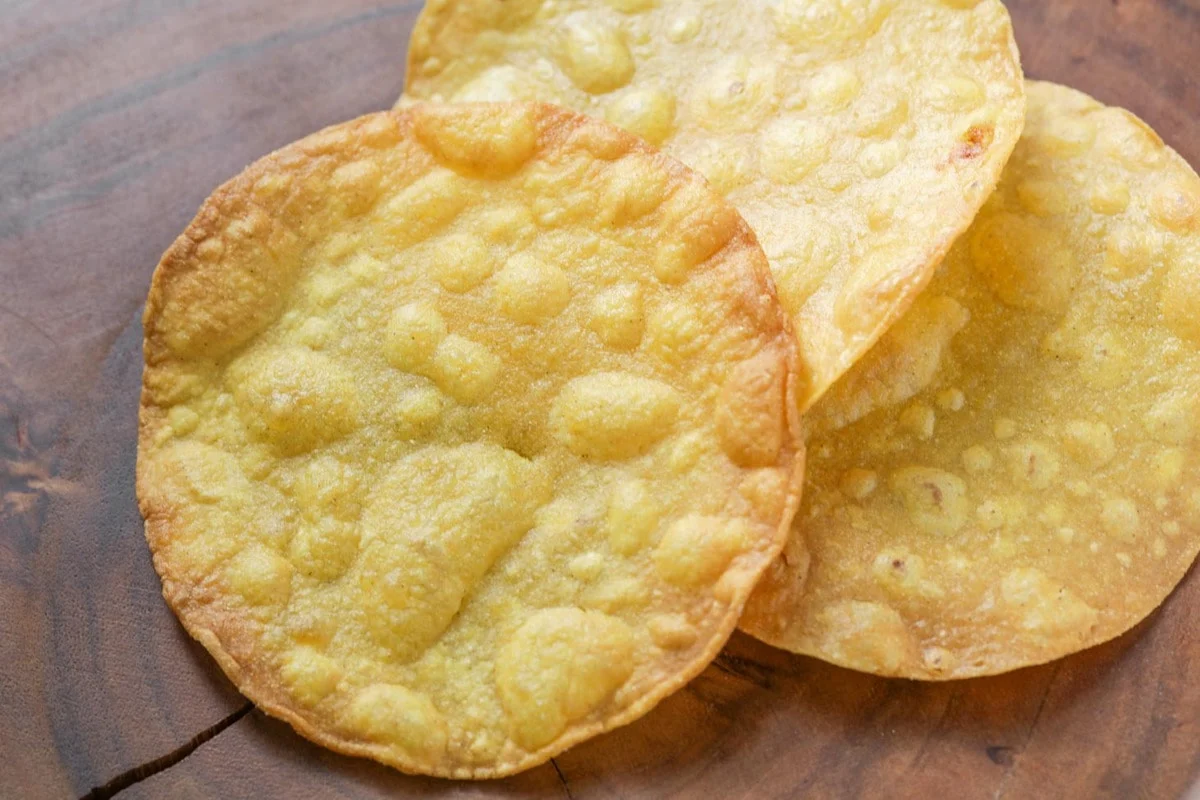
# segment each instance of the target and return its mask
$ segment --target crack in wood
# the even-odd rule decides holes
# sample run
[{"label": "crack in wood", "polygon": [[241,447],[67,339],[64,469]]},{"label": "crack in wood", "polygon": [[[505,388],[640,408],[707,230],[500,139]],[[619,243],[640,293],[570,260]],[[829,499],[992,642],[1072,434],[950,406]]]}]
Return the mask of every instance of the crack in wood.
[{"label": "crack in wood", "polygon": [[118,775],[103,785],[94,787],[83,796],[79,800],[108,800],[128,788],[179,763],[201,746],[241,719],[255,707],[248,701],[241,708],[209,727],[200,732],[179,747],[162,756],[151,760]]},{"label": "crack in wood", "polygon": [[957,685],[950,689],[937,719],[924,735],[920,746],[907,767],[907,771],[922,768],[926,756],[938,733],[942,731],[947,718],[950,714],[952,708],[960,697],[961,691]]},{"label": "crack in wood", "polygon": [[22,314],[4,304],[0,304],[0,313],[4,314],[16,320],[37,334],[51,344],[57,346],[58,342],[44,329],[30,317]]},{"label": "crack in wood", "polygon": [[760,688],[770,690],[772,686],[771,672],[769,668],[752,660],[734,655],[723,650],[711,663],[718,670],[733,677],[752,684]]},{"label": "crack in wood", "polygon": [[574,800],[574,797],[564,774],[554,758],[550,758],[550,762],[554,769],[566,795],[569,800]]},{"label": "crack in wood", "polygon": [[1011,767],[1014,762],[1014,748],[1003,745],[993,745],[985,747],[985,751],[989,759],[998,766]]},{"label": "crack in wood", "polygon": [[1054,684],[1060,673],[1062,662],[1060,659],[1055,665],[1051,673],[1040,701],[1020,749],[1000,748],[1007,751],[999,755],[999,760],[992,755],[988,747],[988,756],[996,763],[1005,767],[1004,772],[993,796],[994,800],[1000,800],[1004,797],[1007,786],[1019,762],[1019,758],[1025,751],[1032,740],[1041,718]]}]

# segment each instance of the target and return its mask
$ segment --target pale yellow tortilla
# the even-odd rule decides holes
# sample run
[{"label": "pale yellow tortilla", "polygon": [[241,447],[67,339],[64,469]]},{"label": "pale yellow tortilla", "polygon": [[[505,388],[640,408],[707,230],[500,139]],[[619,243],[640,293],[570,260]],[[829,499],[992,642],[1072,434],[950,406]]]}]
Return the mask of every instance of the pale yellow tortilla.
[{"label": "pale yellow tortilla", "polygon": [[429,0],[410,40],[405,101],[541,99],[602,117],[633,131],[704,174],[743,214],[764,244],[784,305],[794,317],[810,381],[800,405],[808,407],[900,317],[993,189],[1020,133],[1025,113],[1022,74],[1008,14],[998,0],[553,0]]},{"label": "pale yellow tortilla", "polygon": [[1029,122],[997,191],[906,317],[812,410],[808,484],[787,551],[753,595],[741,627],[777,646],[880,675],[941,680],[996,673],[1057,658],[1117,636],[1148,615],[1183,577],[1200,549],[1200,177],[1135,116],[1058,85],[1029,83]]},{"label": "pale yellow tortilla", "polygon": [[147,302],[137,493],[166,599],[247,696],[318,743],[418,773],[460,778],[496,777],[537,765],[572,744],[639,717],[702,669],[726,641],[758,576],[779,552],[798,500],[802,455],[795,414],[799,358],[787,317],[777,302],[764,255],[743,219],[697,175],[614,126],[544,104],[420,107],[369,116],[315,134],[261,160],[215,192],[159,263]]}]

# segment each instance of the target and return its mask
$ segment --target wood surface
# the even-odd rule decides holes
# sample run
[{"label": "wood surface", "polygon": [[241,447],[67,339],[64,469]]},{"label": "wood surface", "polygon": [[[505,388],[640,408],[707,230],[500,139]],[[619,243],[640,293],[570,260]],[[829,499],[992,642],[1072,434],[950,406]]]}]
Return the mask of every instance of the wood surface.
[{"label": "wood surface", "polygon": [[[1158,613],[1118,641],[1056,663],[996,678],[935,685],[872,678],[773,650],[739,634],[707,671],[645,718],[511,780],[473,784],[419,779],[320,749],[248,706],[207,655],[183,633],[161,599],[134,500],[135,415],[140,372],[140,309],[155,262],[210,190],[259,155],[323,126],[389,105],[400,91],[405,43],[419,4],[349,0],[0,0],[0,798],[98,797],[145,798],[666,797],[1175,798],[1200,788],[1200,580],[1194,572]],[[1139,113],[1194,165],[1200,162],[1200,0],[1013,0],[1010,4],[1028,75],[1063,82]]]}]

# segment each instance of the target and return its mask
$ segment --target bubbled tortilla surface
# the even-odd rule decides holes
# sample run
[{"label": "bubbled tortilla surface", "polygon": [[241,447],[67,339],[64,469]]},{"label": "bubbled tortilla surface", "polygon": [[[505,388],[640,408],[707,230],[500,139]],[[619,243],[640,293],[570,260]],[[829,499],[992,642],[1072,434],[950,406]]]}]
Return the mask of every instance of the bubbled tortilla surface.
[{"label": "bubbled tortilla surface", "polygon": [[1060,85],[1030,82],[1028,124],[998,189],[907,316],[812,409],[809,470],[803,502],[788,547],[753,596],[741,626],[772,644],[875,674],[926,679],[957,678],[1001,672],[1054,659],[1119,635],[1152,612],[1187,572],[1200,543],[1200,178],[1139,119]]},{"label": "bubbled tortilla surface", "polygon": [[1008,14],[999,0],[742,0],[429,0],[415,26],[409,50],[405,101],[541,99],[606,119],[638,134],[700,172],[740,210],[764,244],[784,304],[796,324],[810,381],[799,402],[808,407],[902,315],[994,187],[1021,131],[1025,107],[1022,74]]},{"label": "bubbled tortilla surface", "polygon": [[167,602],[245,694],[316,742],[413,772],[469,779],[504,775],[538,764],[571,744],[638,717],[704,667],[727,639],[758,576],[780,550],[798,499],[802,454],[794,412],[800,359],[761,249],[743,219],[695,174],[614,126],[548,105],[422,106],[369,116],[314,134],[255,163],[212,195],[155,272],[145,315],[145,366],[138,462],[138,497]]}]

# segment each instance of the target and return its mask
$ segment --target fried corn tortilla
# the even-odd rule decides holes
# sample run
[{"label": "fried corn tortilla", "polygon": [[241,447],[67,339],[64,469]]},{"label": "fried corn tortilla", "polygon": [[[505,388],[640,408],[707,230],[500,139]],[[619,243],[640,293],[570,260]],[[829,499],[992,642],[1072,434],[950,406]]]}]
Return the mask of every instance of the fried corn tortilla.
[{"label": "fried corn tortilla", "polygon": [[781,647],[880,675],[940,680],[988,674],[1044,662],[1110,639],[1147,617],[1186,573],[1200,544],[1200,178],[1138,118],[1059,85],[1030,82],[1028,124],[995,194],[909,313],[813,410],[809,479],[788,549],[753,596],[741,625],[752,634]]},{"label": "fried corn tortilla", "polygon": [[998,0],[641,0],[429,0],[415,27],[409,49],[406,96],[399,101],[541,99],[601,117],[633,131],[704,174],[746,217],[768,253],[783,304],[794,317],[811,381],[801,406],[807,407],[903,313],[994,187],[1020,133],[1024,114],[1022,74],[1007,12]]},{"label": "fried corn tortilla", "polygon": [[612,125],[549,105],[476,104],[377,114],[327,129],[267,156],[215,192],[163,258],[154,276],[145,315],[145,360],[137,483],[148,538],[169,604],[246,695],[314,741],[416,773],[462,778],[494,777],[537,765],[571,744],[640,716],[704,667],[728,637],[757,578],[781,549],[798,500],[802,453],[795,416],[799,355],[762,252],[743,218],[696,174]]}]

